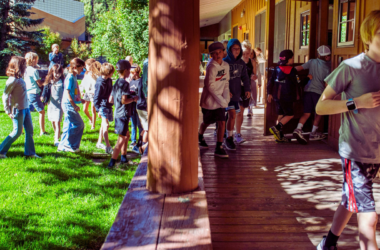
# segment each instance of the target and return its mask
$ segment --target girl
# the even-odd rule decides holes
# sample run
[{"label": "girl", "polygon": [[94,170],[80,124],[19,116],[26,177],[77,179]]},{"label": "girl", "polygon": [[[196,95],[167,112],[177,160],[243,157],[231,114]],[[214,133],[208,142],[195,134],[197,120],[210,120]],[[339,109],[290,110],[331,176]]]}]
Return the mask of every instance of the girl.
[{"label": "girl", "polygon": [[45,79],[43,93],[41,97],[42,102],[48,103],[48,118],[52,123],[53,128],[55,133],[54,138],[54,144],[57,148],[59,144],[61,126],[61,122],[63,113],[61,105],[61,101],[63,96],[63,84],[64,78],[63,71],[63,67],[58,64],[53,65]]},{"label": "girl", "polygon": [[26,84],[22,78],[26,70],[26,61],[24,58],[17,56],[13,56],[10,61],[6,70],[6,73],[9,78],[6,82],[6,86],[2,97],[5,113],[13,120],[13,132],[0,144],[0,159],[5,157],[13,142],[15,142],[22,132],[22,125],[25,129],[25,137],[24,152],[25,156],[35,158],[41,158],[36,155],[33,137],[33,127],[31,115],[29,109],[29,105],[27,95]]},{"label": "girl", "polygon": [[65,115],[64,123],[62,135],[62,139],[58,146],[58,151],[71,152],[78,152],[81,150],[79,148],[84,128],[84,124],[82,119],[79,113],[80,107],[76,105],[85,101],[81,99],[80,92],[77,81],[77,75],[81,73],[85,65],[84,61],[78,58],[74,58],[70,63],[69,72],[65,79],[64,86],[64,92],[62,100],[62,105],[63,111]]},{"label": "girl", "polygon": [[52,48],[52,51],[53,52],[49,53],[49,62],[50,60],[49,71],[54,64],[58,64],[62,66],[62,67],[64,66],[63,55],[59,51],[60,48],[58,44],[53,44],[51,48]]},{"label": "girl", "polygon": [[[132,124],[132,132],[131,139],[132,143],[131,145],[132,149],[135,153],[139,153],[139,149],[136,146],[137,128],[139,129],[139,133],[141,134],[143,130],[143,129],[140,123],[138,114],[137,113],[136,106],[133,107],[134,110],[133,114],[131,118]],[[133,81],[140,79],[141,68],[136,64],[133,64],[131,69],[130,78],[131,78],[130,85],[130,92],[132,96],[137,96],[138,92],[138,81]]]},{"label": "girl", "polygon": [[[96,80],[100,75],[100,70],[101,64],[94,59],[89,59],[85,61],[86,68],[86,72],[83,80],[80,86],[79,87],[82,94],[82,99],[85,101],[84,106],[84,112],[89,119],[92,126],[91,129],[93,130],[95,129],[96,119],[96,110],[94,104],[94,100],[95,88]],[[91,103],[92,117],[90,114],[88,109],[90,105],[90,101]]]},{"label": "girl", "polygon": [[41,102],[40,97],[41,91],[40,87],[43,87],[43,83],[39,76],[39,72],[35,67],[39,59],[37,54],[32,52],[28,52],[25,56],[26,62],[27,67],[24,75],[24,79],[26,84],[28,99],[34,108],[39,114],[40,131],[40,135],[49,135],[45,130],[45,115],[44,104]]},{"label": "girl", "polygon": [[[249,59],[249,63],[245,64],[247,65],[248,73],[252,72],[251,75],[251,98],[249,103],[248,112],[248,117],[252,117],[252,108],[257,106],[257,85],[258,73],[257,75],[258,69],[257,71],[258,66],[258,62],[256,54],[254,50],[251,50],[251,54]],[[243,60],[245,60],[244,58],[243,56]],[[251,66],[252,64],[253,68]],[[261,85],[258,86],[261,87]]]}]

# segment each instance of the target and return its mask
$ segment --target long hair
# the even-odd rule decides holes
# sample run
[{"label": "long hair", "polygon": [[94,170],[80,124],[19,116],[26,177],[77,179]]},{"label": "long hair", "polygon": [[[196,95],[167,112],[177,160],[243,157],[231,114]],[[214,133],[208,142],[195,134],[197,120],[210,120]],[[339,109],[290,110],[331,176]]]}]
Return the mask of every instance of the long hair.
[{"label": "long hair", "polygon": [[[60,64],[54,64],[49,71],[46,77],[43,85],[45,86],[49,84],[52,80],[55,82],[61,79],[63,83],[64,79],[63,68]],[[54,78],[54,72],[57,75],[59,75],[59,78]]]},{"label": "long hair", "polygon": [[85,63],[87,65],[89,65],[89,70],[84,74],[87,74],[91,72],[92,76],[92,77],[95,81],[100,75],[101,77],[100,71],[101,67],[101,63],[97,61],[96,60],[91,58],[92,59],[87,59]]},{"label": "long hair", "polygon": [[69,73],[71,73],[72,74],[75,66],[76,67],[85,67],[85,63],[82,59],[78,58],[75,58],[71,60],[70,63],[70,67],[68,69]]},{"label": "long hair", "polygon": [[25,57],[26,61],[26,65],[29,66],[33,66],[34,61],[37,59],[38,62],[38,54],[37,54],[33,52],[29,52],[27,53],[26,53]]},{"label": "long hair", "polygon": [[130,73],[136,73],[134,72],[138,73],[137,75],[140,79],[141,77],[141,71],[142,71],[140,66],[137,64],[133,64],[130,71],[132,72]]},{"label": "long hair", "polygon": [[10,61],[6,70],[6,75],[10,77],[21,78],[23,77],[27,66],[26,67],[26,62],[25,58],[18,56],[12,56]]},{"label": "long hair", "polygon": [[251,60],[252,60],[256,62],[257,64],[258,62],[258,60],[255,50],[251,50],[251,58],[250,56]]}]

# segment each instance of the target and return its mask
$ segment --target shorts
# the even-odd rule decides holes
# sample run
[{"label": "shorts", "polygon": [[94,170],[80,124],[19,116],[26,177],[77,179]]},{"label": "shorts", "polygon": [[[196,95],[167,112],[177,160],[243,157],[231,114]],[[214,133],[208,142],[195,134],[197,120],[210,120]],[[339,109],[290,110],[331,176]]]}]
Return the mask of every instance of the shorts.
[{"label": "shorts", "polygon": [[93,94],[85,93],[84,94],[82,99],[88,102],[93,102],[94,98],[94,95]]},{"label": "shorts", "polygon": [[287,101],[275,100],[276,110],[276,111],[278,115],[289,116],[293,116],[294,114],[293,106],[293,102],[291,101]]},{"label": "shorts", "polygon": [[42,112],[40,111],[44,110],[45,105],[41,102],[40,98],[40,94],[28,94],[28,99],[30,103],[34,108],[37,112]]},{"label": "shorts", "polygon": [[127,136],[127,135],[129,131],[129,123],[130,117],[122,117],[120,118],[115,118],[115,133],[122,136]]},{"label": "shorts", "polygon": [[230,101],[227,108],[225,108],[226,111],[233,110],[237,111],[236,112],[236,113],[240,113],[240,109],[239,102],[237,101]]},{"label": "shorts", "polygon": [[322,95],[312,92],[304,92],[304,113],[315,113],[315,109],[318,102],[321,96]]},{"label": "shorts", "polygon": [[376,176],[379,170],[380,164],[369,164],[352,161],[341,157],[342,162],[343,176],[342,198],[341,205],[345,206],[346,209],[352,212],[360,213],[367,212],[375,212],[375,203],[372,189],[373,184],[373,180]]},{"label": "shorts", "polygon": [[212,124],[221,121],[226,121],[225,110],[224,108],[220,108],[213,110],[206,109],[202,108],[203,118],[203,123],[206,124]]},{"label": "shorts", "polygon": [[106,119],[111,122],[113,121],[113,115],[112,108],[110,109],[103,107],[102,106],[99,110],[99,114],[100,114],[102,118]]},{"label": "shorts", "polygon": [[241,88],[241,96],[239,101],[239,105],[245,108],[248,108],[249,106],[249,104],[251,100],[249,97],[248,100],[245,96],[245,90],[243,86]]},{"label": "shorts", "polygon": [[148,114],[146,110],[141,110],[137,109],[137,112],[139,117],[140,123],[142,126],[144,131],[148,131]]}]

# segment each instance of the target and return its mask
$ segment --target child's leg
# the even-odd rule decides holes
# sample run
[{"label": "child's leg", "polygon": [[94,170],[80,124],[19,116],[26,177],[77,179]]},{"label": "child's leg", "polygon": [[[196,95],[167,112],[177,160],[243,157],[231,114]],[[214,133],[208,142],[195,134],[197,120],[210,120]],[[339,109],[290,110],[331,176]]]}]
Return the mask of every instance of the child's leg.
[{"label": "child's leg", "polygon": [[210,124],[205,124],[203,121],[199,128],[199,133],[198,131],[199,135],[203,135],[207,128]]},{"label": "child's leg", "polygon": [[144,129],[143,134],[144,132],[143,137],[143,141],[144,143],[148,142],[148,131],[145,131]]},{"label": "child's leg", "polygon": [[123,155],[127,155],[128,146],[130,135],[128,130],[128,133],[127,133],[125,142],[121,149],[121,154]]},{"label": "child's leg", "polygon": [[284,125],[290,121],[294,116],[283,116],[280,121],[282,124],[283,125]]},{"label": "child's leg", "polygon": [[60,140],[61,130],[61,123],[59,120],[57,123],[57,131],[58,137],[57,135],[58,141]]},{"label": "child's leg", "polygon": [[95,127],[97,114],[96,115],[96,110],[93,102],[91,102],[92,116],[92,129],[96,128]]},{"label": "child's leg", "polygon": [[43,110],[39,112],[39,116],[40,130],[40,134],[42,134],[46,132],[45,129],[45,110]]},{"label": "child's leg", "polygon": [[105,141],[107,147],[110,147],[109,139],[108,135],[109,123],[108,119],[102,118],[102,127],[103,137]]},{"label": "child's leg", "polygon": [[244,117],[244,110],[246,109],[242,106],[240,106],[240,111],[236,116],[236,133],[239,134],[241,133],[241,129]]},{"label": "child's leg", "polygon": [[340,236],[344,229],[346,225],[350,219],[353,213],[347,210],[344,205],[339,205],[334,215],[333,222],[331,227],[331,231],[334,235],[339,236]]},{"label": "child's leg", "polygon": [[54,121],[50,122],[52,123],[52,126],[55,133],[56,130],[56,125]]},{"label": "child's leg", "polygon": [[228,137],[232,137],[233,136],[233,132],[236,118],[236,110],[228,110],[228,116],[227,125],[227,129]]},{"label": "child's leg", "polygon": [[125,146],[125,141],[127,141],[127,137],[125,136],[119,135],[118,139],[113,151],[112,158],[112,159],[116,160],[118,157],[121,150],[122,152],[122,150]]},{"label": "child's leg", "polygon": [[304,113],[300,119],[299,122],[299,124],[300,122],[303,126],[309,118],[311,114],[312,113]]},{"label": "child's leg", "polygon": [[29,110],[28,109],[24,109],[22,112],[24,113],[24,118],[23,123],[25,131],[25,142],[24,149],[25,147],[24,154],[27,156],[31,156],[36,155],[34,142],[33,135],[33,129],[32,118]]},{"label": "child's leg", "polygon": [[218,142],[222,143],[223,141],[225,129],[225,121],[218,121],[217,124],[218,125],[217,128],[217,142]]},{"label": "child's leg", "polygon": [[13,142],[17,140],[17,139],[21,134],[24,121],[22,110],[12,119],[13,125],[13,130],[4,140],[1,144],[0,147],[0,154],[6,154],[10,148]]},{"label": "child's leg", "polygon": [[84,112],[91,122],[92,122],[92,118],[93,119],[90,114],[88,109],[89,109],[90,102],[89,101],[85,101],[84,106]]},{"label": "child's leg", "polygon": [[377,244],[376,241],[376,228],[378,217],[376,213],[377,212],[370,212],[368,213],[359,213],[357,214],[358,222],[359,236],[360,244],[360,248],[363,250],[378,250]]},{"label": "child's leg", "polygon": [[102,143],[103,135],[103,123],[101,123],[101,126],[99,132],[98,142],[96,143],[101,144]]}]

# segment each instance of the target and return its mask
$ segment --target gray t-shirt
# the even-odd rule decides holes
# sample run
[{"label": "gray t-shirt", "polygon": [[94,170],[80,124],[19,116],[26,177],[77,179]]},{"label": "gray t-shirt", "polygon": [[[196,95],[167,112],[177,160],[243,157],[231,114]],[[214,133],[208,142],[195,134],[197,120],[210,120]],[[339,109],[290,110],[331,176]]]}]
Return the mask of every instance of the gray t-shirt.
[{"label": "gray t-shirt", "polygon": [[20,110],[24,109],[29,108],[29,104],[27,96],[27,92],[26,85],[23,79],[19,78],[11,77],[10,76],[6,82],[6,85],[2,96],[5,113],[10,114],[13,110],[13,108],[16,108]]},{"label": "gray t-shirt", "polygon": [[306,63],[301,66],[305,69],[309,69],[309,74],[313,76],[313,79],[308,82],[304,89],[307,92],[313,92],[318,94],[322,94],[325,88],[324,80],[331,72],[331,62],[327,62],[320,59],[311,59]]},{"label": "gray t-shirt", "polygon": [[[352,111],[346,112],[341,114],[341,126],[339,132],[340,136],[339,141],[339,154],[343,157],[352,160],[364,163],[371,163],[376,164],[380,163],[380,107],[369,109],[359,109],[356,114]],[[342,100],[347,100],[351,98],[355,98],[367,93],[380,91],[380,63],[377,63],[363,53],[356,57],[343,61],[335,71],[324,80],[337,94],[341,94]]]}]

